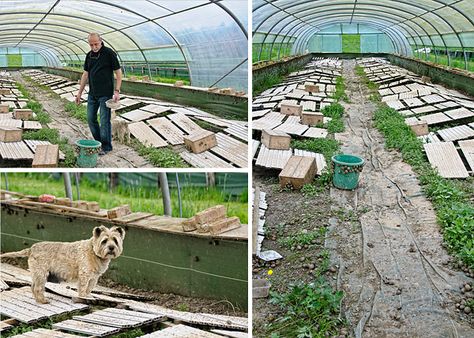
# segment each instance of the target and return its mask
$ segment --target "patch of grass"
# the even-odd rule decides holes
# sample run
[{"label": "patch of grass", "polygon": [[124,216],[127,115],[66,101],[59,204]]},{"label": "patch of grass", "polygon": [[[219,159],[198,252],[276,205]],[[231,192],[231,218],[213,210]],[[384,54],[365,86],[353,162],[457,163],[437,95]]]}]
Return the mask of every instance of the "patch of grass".
[{"label": "patch of grass", "polygon": [[211,131],[215,133],[222,132],[223,130],[223,129],[217,126],[206,121],[205,121],[198,119],[193,119],[194,122],[202,128]]},{"label": "patch of grass", "polygon": [[36,116],[35,120],[40,122],[42,124],[50,123],[52,120],[49,114],[43,111],[43,106],[39,102],[32,100],[31,100],[27,103],[26,108],[31,109],[34,113],[35,111]]},{"label": "patch of grass", "polygon": [[178,154],[169,147],[161,148],[147,147],[137,141],[131,143],[140,156],[146,157],[154,166],[162,168],[184,168],[189,166]]},{"label": "patch of grass", "polygon": [[306,196],[315,196],[322,192],[322,191],[321,187],[311,184],[306,184],[302,187],[301,192]]},{"label": "patch of grass", "polygon": [[79,120],[87,123],[87,110],[86,106],[82,105],[83,104],[78,105],[73,102],[67,102],[65,105],[65,111],[69,113],[72,117],[79,119]]},{"label": "patch of grass", "polygon": [[120,333],[110,336],[110,338],[134,338],[143,336],[145,333],[139,328],[135,329],[132,329],[128,331]]},{"label": "patch of grass", "polygon": [[343,323],[338,318],[340,304],[343,294],[341,291],[334,291],[321,277],[309,284],[302,283],[290,285],[288,291],[284,293],[270,292],[271,296],[270,302],[278,306],[282,312],[275,321],[268,326],[267,331],[272,338],[281,337],[321,337],[336,336],[338,332],[338,328]]},{"label": "patch of grass", "polygon": [[65,167],[74,167],[76,160],[76,156],[73,148],[68,142],[67,138],[60,138],[59,131],[55,129],[44,128],[36,131],[28,131],[23,134],[23,139],[40,140],[48,141],[53,144],[58,144],[60,149],[65,155],[65,161],[61,164]]},{"label": "patch of grass", "polygon": [[[111,194],[107,181],[93,182],[82,176],[80,183],[80,199],[90,201],[97,201],[103,209],[109,209],[119,205],[128,204],[133,212],[148,212],[159,215],[164,215],[161,190],[139,187],[120,187]],[[221,189],[189,186],[181,186],[181,193],[183,217],[190,217],[198,212],[215,205],[221,204],[226,206],[229,217],[238,216],[243,224],[248,223],[248,206],[247,193],[237,197],[224,193]],[[57,197],[65,197],[64,184],[61,175],[49,173],[8,173],[9,190],[32,195],[51,194]],[[179,217],[179,202],[177,189],[171,188],[170,191],[172,207],[172,213],[173,217]],[[73,187],[74,196],[77,190]]]},{"label": "patch of grass", "polygon": [[339,152],[340,148],[339,142],[333,139],[321,138],[316,138],[312,139],[298,140],[291,139],[291,147],[297,149],[305,150],[323,154],[326,160],[330,161],[331,157]]},{"label": "patch of grass", "polygon": [[291,66],[287,67],[284,73],[279,74],[275,74],[273,73],[269,75],[258,81],[253,80],[253,85],[252,89],[253,95],[254,97],[258,95],[262,92],[282,82],[286,75],[299,70],[303,67],[301,66]]},{"label": "patch of grass", "polygon": [[381,105],[374,115],[375,127],[380,130],[385,137],[387,148],[398,149],[401,153],[404,161],[410,164],[419,177],[420,181],[427,196],[433,203],[439,223],[442,227],[444,239],[449,249],[470,267],[474,267],[474,214],[473,195],[466,192],[458,181],[442,178],[430,165],[425,156],[421,142],[405,123],[404,117],[395,110],[390,108],[385,105]]},{"label": "patch of grass", "polygon": [[314,240],[319,240],[323,238],[326,232],[326,227],[322,227],[315,231],[310,231],[304,230],[297,234],[293,234],[289,237],[278,239],[278,243],[283,246],[287,247],[289,249],[298,245],[311,245]]},{"label": "patch of grass", "polygon": [[336,133],[343,132],[345,129],[343,118],[344,113],[344,109],[342,105],[338,103],[332,103],[331,105],[324,107],[321,111],[325,117],[330,117],[331,120],[323,126],[328,130],[329,133]]},{"label": "patch of grass", "polygon": [[343,77],[342,76],[338,76],[336,79],[336,90],[332,97],[338,101],[338,102],[342,100],[349,103],[349,99],[346,93],[345,92],[345,88],[346,88]]}]

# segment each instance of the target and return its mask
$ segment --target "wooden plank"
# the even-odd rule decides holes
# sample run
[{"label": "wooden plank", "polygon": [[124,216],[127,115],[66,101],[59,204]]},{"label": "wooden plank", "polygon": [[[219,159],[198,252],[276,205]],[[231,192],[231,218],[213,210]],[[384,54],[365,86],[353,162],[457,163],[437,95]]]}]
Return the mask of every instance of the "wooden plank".
[{"label": "wooden plank", "polygon": [[141,121],[155,117],[155,114],[139,109],[137,109],[120,115],[120,117],[127,119],[127,120],[136,122]]},{"label": "wooden plank", "polygon": [[453,141],[465,139],[469,138],[474,137],[474,130],[469,127],[466,125],[462,125],[454,127],[438,130],[439,137],[440,135],[444,141]]},{"label": "wooden plank", "polygon": [[225,161],[208,151],[203,152],[199,154],[195,154],[187,151],[184,151],[179,154],[184,160],[195,167],[204,168],[234,168],[233,165]]},{"label": "wooden plank", "polygon": [[32,331],[27,332],[22,334],[13,336],[12,338],[74,338],[83,337],[66,333],[54,330],[45,329],[41,328],[39,328]]},{"label": "wooden plank", "polygon": [[166,141],[162,139],[159,135],[143,122],[137,122],[133,123],[128,124],[129,132],[143,144],[147,146],[157,147],[157,148],[161,147],[165,147],[168,145]]},{"label": "wooden plank", "polygon": [[34,156],[33,152],[30,150],[24,142],[0,142],[0,155],[2,159],[9,160],[32,160]]},{"label": "wooden plank", "polygon": [[6,331],[12,328],[13,326],[8,323],[7,323],[4,321],[0,321],[0,333],[4,331]]},{"label": "wooden plank", "polygon": [[429,161],[432,166],[438,170],[440,176],[447,178],[465,178],[469,176],[469,175],[453,143],[451,142],[441,142],[437,143],[428,143],[423,145],[427,155]]},{"label": "wooden plank", "polygon": [[461,150],[469,165],[472,172],[474,172],[474,140],[467,140],[463,141],[459,141],[459,145]]},{"label": "wooden plank", "polygon": [[249,139],[248,132],[248,127],[246,126],[234,124],[232,124],[232,125],[224,130],[225,132],[238,138],[246,142],[248,142],[248,137]]},{"label": "wooden plank", "polygon": [[226,128],[232,125],[229,121],[222,119],[204,116],[196,116],[193,118],[198,119],[207,122],[214,125],[222,128]]},{"label": "wooden plank", "polygon": [[276,112],[271,112],[263,117],[252,122],[252,129],[257,130],[269,129],[273,129],[280,125],[286,116],[280,113]]},{"label": "wooden plank", "polygon": [[256,140],[252,140],[252,159],[254,158],[260,144],[260,142]]},{"label": "wooden plank", "polygon": [[58,167],[59,155],[59,145],[37,145],[36,149],[32,164],[32,168],[53,168]]},{"label": "wooden plank", "polygon": [[179,325],[172,326],[162,330],[157,331],[140,337],[147,338],[172,338],[183,337],[206,338],[222,338],[222,336],[195,328],[181,324],[177,324]]},{"label": "wooden plank", "polygon": [[115,222],[120,222],[125,223],[134,222],[143,219],[148,218],[154,215],[155,214],[144,212],[136,212],[120,217],[114,219]]},{"label": "wooden plank", "polygon": [[168,107],[158,105],[154,104],[149,104],[139,109],[156,114],[160,114],[170,110],[170,108]]},{"label": "wooden plank", "polygon": [[42,129],[42,126],[40,122],[36,121],[24,121],[23,125],[23,129],[30,130],[37,130]]},{"label": "wooden plank", "polygon": [[292,150],[269,150],[266,146],[262,144],[256,161],[256,165],[268,168],[272,168],[283,169],[288,160],[292,155]]},{"label": "wooden plank", "polygon": [[425,121],[429,124],[427,125],[432,125],[446,122],[451,121],[451,118],[446,115],[442,113],[433,113],[435,114],[431,114],[423,116],[420,117],[420,120],[424,120]]},{"label": "wooden plank", "polygon": [[233,138],[222,133],[216,133],[217,147],[212,148],[212,152],[213,152],[228,160],[239,167],[243,168],[248,167],[248,149],[247,144],[241,142]]},{"label": "wooden plank", "polygon": [[444,98],[436,94],[434,94],[430,95],[421,97],[422,100],[429,104],[432,104],[441,102],[446,101]]},{"label": "wooden plank", "polygon": [[322,128],[320,128],[310,127],[302,136],[306,137],[317,138],[325,138],[328,134],[327,130]]},{"label": "wooden plank", "polygon": [[290,116],[291,119],[293,117],[298,119],[297,123],[294,122],[294,120],[289,119],[282,124],[273,130],[283,132],[294,135],[298,135],[300,136],[304,134],[309,128],[308,126],[303,124],[299,123],[299,117],[294,116]]},{"label": "wooden plank", "polygon": [[121,330],[115,327],[114,327],[89,323],[75,320],[67,320],[62,322],[56,323],[52,325],[53,328],[77,333],[101,337],[109,335],[114,334]]},{"label": "wooden plank", "polygon": [[5,127],[11,127],[18,128],[22,128],[23,122],[22,120],[12,119],[0,119],[0,126]]},{"label": "wooden plank", "polygon": [[175,126],[171,121],[164,117],[161,117],[153,119],[147,121],[149,125],[153,127],[160,135],[173,145],[183,144],[184,142],[183,135],[184,137],[184,132]]},{"label": "wooden plank", "polygon": [[444,111],[444,114],[448,115],[450,117],[455,120],[458,119],[469,118],[474,116],[474,113],[471,111],[465,108],[460,108],[452,110]]},{"label": "wooden plank", "polygon": [[172,114],[167,116],[167,119],[168,118],[172,121],[179,127],[189,134],[192,134],[196,132],[201,132],[205,130],[202,128],[185,115],[181,113],[175,113],[177,114]]}]

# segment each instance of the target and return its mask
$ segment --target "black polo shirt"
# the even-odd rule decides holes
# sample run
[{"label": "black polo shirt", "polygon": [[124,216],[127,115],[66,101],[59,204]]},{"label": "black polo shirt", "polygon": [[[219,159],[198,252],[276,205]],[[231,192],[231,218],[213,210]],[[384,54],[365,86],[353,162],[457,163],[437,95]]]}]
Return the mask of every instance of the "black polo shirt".
[{"label": "black polo shirt", "polygon": [[86,56],[84,66],[84,70],[88,72],[89,88],[89,95],[101,97],[102,96],[113,96],[114,88],[114,78],[113,71],[120,69],[120,65],[116,53],[111,49],[102,45],[99,51],[96,53],[89,51]]}]

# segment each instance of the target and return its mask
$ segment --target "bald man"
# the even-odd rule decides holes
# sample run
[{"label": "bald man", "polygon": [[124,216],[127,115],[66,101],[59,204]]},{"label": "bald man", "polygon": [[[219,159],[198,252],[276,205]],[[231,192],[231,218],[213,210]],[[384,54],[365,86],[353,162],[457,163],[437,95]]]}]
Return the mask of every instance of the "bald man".
[{"label": "bald man", "polygon": [[[122,75],[121,68],[116,53],[111,49],[105,46],[99,34],[95,33],[90,33],[88,39],[89,45],[91,49],[86,56],[84,64],[84,71],[81,78],[80,84],[80,88],[76,97],[76,104],[80,104],[83,91],[86,83],[89,82],[89,89],[87,105],[87,115],[89,127],[94,138],[102,143],[102,149],[99,155],[104,155],[112,150],[111,110],[106,105],[106,101],[112,98],[117,102],[120,97],[120,89],[122,81]],[[100,107],[100,126],[99,124],[97,114]],[[116,76],[116,85],[114,90],[114,72]]]}]

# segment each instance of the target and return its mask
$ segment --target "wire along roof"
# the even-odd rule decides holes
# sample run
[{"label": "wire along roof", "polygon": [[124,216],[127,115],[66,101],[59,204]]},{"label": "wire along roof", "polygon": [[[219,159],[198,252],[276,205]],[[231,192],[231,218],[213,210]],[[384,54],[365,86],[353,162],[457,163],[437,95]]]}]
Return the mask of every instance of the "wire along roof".
[{"label": "wire along roof", "polygon": [[148,64],[154,61],[184,61],[188,68],[192,85],[206,87],[210,86],[229,87],[247,90],[247,0],[182,0],[178,1],[140,0],[34,0],[0,0],[0,47],[20,47],[32,49],[42,55],[49,66],[60,66],[63,60],[82,61],[90,49],[87,41],[88,33],[96,32],[102,35],[105,45],[116,51],[121,62],[141,62]]},{"label": "wire along roof", "polygon": [[336,24],[362,24],[369,25],[383,32],[391,39],[397,54],[406,55],[412,55],[412,46],[417,49],[422,48],[435,47],[445,49],[474,50],[474,8],[472,0],[253,0],[253,29],[254,43],[272,43],[277,40],[284,43],[294,40],[292,47],[293,54],[300,53],[306,50],[309,39],[319,31]]}]

